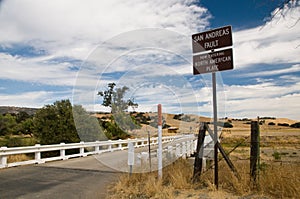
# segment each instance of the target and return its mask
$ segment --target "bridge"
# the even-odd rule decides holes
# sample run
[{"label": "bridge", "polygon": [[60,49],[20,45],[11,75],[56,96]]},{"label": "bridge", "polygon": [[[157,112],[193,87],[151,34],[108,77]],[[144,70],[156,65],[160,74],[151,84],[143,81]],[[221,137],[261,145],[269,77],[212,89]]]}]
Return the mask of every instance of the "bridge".
[{"label": "bridge", "polygon": [[[53,145],[39,145],[23,147],[14,147],[10,148],[4,147],[0,148],[0,185],[0,198],[100,198],[104,198],[107,190],[106,187],[109,183],[117,179],[118,174],[125,172],[129,172],[129,168],[127,164],[128,150],[129,143],[132,143],[135,148],[133,172],[146,172],[157,169],[157,147],[158,139],[154,137],[150,139],[144,138],[121,140],[114,140],[65,144],[64,143]],[[178,136],[162,137],[163,147],[163,162],[164,166],[174,161],[180,157],[188,157],[195,152],[196,146],[196,139],[194,135],[182,135]],[[17,162],[8,162],[8,156],[18,154],[32,154],[33,159]],[[43,153],[54,152],[54,150],[56,155],[52,157],[43,157]],[[211,139],[206,135],[205,142],[205,146],[211,145]],[[206,147],[207,154],[211,151],[211,147]],[[152,147],[149,154],[148,146]],[[149,159],[152,159],[150,166]],[[74,153],[69,153],[71,149]]]}]

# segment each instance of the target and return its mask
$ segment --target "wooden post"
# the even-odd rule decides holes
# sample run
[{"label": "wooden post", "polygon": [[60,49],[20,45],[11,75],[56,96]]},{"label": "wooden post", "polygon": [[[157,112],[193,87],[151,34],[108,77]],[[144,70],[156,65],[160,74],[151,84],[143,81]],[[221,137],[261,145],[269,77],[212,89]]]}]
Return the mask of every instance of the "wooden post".
[{"label": "wooden post", "polygon": [[151,156],[151,150],[150,135],[150,131],[148,131],[148,148],[149,158],[150,172],[152,172]]},{"label": "wooden post", "polygon": [[[241,180],[241,178],[239,174],[238,173],[237,169],[236,169],[231,161],[227,155],[225,151],[219,142],[218,143],[218,140],[216,144],[222,155],[228,165],[236,177],[240,180]],[[204,124],[208,127],[206,127],[208,132],[211,137],[213,137],[214,136],[213,131],[206,125],[208,124]]]},{"label": "wooden post", "polygon": [[203,160],[203,155],[204,147],[203,147],[205,135],[206,129],[207,131],[205,123],[201,122],[200,125],[199,130],[197,143],[197,147],[195,155],[194,168],[193,178],[193,182],[195,182],[199,181],[200,176],[201,176]]},{"label": "wooden post", "polygon": [[257,165],[259,157],[259,122],[257,121],[252,121],[251,124],[251,140],[250,163],[250,174],[252,185],[256,186],[256,182],[258,170]]}]

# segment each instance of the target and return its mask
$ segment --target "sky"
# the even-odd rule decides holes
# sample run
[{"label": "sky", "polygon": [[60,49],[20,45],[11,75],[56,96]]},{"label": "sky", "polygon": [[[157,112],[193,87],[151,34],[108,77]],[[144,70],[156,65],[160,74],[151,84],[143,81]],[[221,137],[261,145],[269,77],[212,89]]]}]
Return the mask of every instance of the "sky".
[{"label": "sky", "polygon": [[115,82],[120,89],[123,85],[130,88],[125,97],[132,99],[139,104],[137,111],[156,111],[156,104],[163,104],[163,112],[194,114],[212,117],[212,101],[211,74],[192,75],[192,34],[224,26],[231,25],[233,32],[234,70],[217,72],[218,117],[253,118],[260,116],[281,117],[300,120],[300,34],[300,0],[293,1],[282,7],[282,0],[249,0],[245,1],[235,0],[225,1],[221,0],[152,0],[112,0],[108,1],[86,0],[48,0],[1,0],[0,8],[0,106],[42,107],[58,100],[69,99],[75,104],[80,104],[90,111],[110,111],[107,107],[101,106],[101,99],[97,93],[106,89],[108,83]]}]

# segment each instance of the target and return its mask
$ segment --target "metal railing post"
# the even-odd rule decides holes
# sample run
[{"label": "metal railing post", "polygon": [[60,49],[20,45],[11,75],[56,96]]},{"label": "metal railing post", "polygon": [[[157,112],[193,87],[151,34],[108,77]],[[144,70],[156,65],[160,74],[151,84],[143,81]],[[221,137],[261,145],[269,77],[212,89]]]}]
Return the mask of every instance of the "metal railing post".
[{"label": "metal railing post", "polygon": [[80,147],[80,154],[82,157],[87,156],[84,152],[84,141],[82,141],[79,143],[83,146]]},{"label": "metal railing post", "polygon": [[[60,155],[61,159],[66,160],[64,159],[68,159],[65,157],[65,150],[66,149],[62,148],[60,150]],[[60,144],[63,148],[63,145],[65,145],[65,143],[60,143]]]},{"label": "metal railing post", "polygon": [[[118,144],[118,149],[121,150],[122,150],[122,143],[121,143]],[[121,139],[119,139],[120,142],[123,140]]]},{"label": "metal railing post", "polygon": [[101,143],[97,140],[96,143],[98,145],[95,146],[95,150],[94,148],[96,154],[99,154],[100,152],[100,148],[98,144]]},{"label": "metal railing post", "polygon": [[186,144],[185,142],[182,142],[181,146],[182,144],[182,158],[185,159],[186,159],[187,155]]},{"label": "metal railing post", "polygon": [[[41,162],[41,152],[39,150],[41,149],[38,148],[36,152],[35,153],[35,160],[39,165]],[[36,147],[39,147],[40,145],[41,144],[35,144]]]},{"label": "metal railing post", "polygon": [[[2,155],[1,157],[0,155],[1,163],[0,168],[4,168],[7,167],[7,156],[6,155]],[[0,150],[4,150],[8,148],[6,147],[1,147]]]}]

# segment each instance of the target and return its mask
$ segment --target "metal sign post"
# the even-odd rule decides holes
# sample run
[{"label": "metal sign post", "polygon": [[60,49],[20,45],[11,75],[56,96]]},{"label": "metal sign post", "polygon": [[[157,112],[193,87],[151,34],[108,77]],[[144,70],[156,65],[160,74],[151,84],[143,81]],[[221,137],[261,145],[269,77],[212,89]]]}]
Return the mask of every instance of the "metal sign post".
[{"label": "metal sign post", "polygon": [[213,104],[214,126],[214,161],[215,165],[214,170],[214,182],[216,186],[217,190],[218,188],[218,148],[217,144],[218,140],[217,120],[218,120],[217,113],[217,98],[216,81],[216,74],[214,71],[212,74],[213,96]]},{"label": "metal sign post", "polygon": [[[232,46],[232,29],[230,25],[223,27],[199,33],[192,35],[192,47],[194,55],[193,56],[193,73],[194,75],[206,73],[212,73],[213,100],[213,112],[214,134],[213,138],[214,140],[214,161],[215,165],[214,176],[214,182],[217,189],[218,187],[218,132],[217,125],[218,121],[217,110],[217,103],[216,72],[225,70],[229,70],[233,69],[233,55],[232,48],[215,51],[215,49],[223,48],[227,47]],[[212,51],[207,53],[206,51]]]}]

